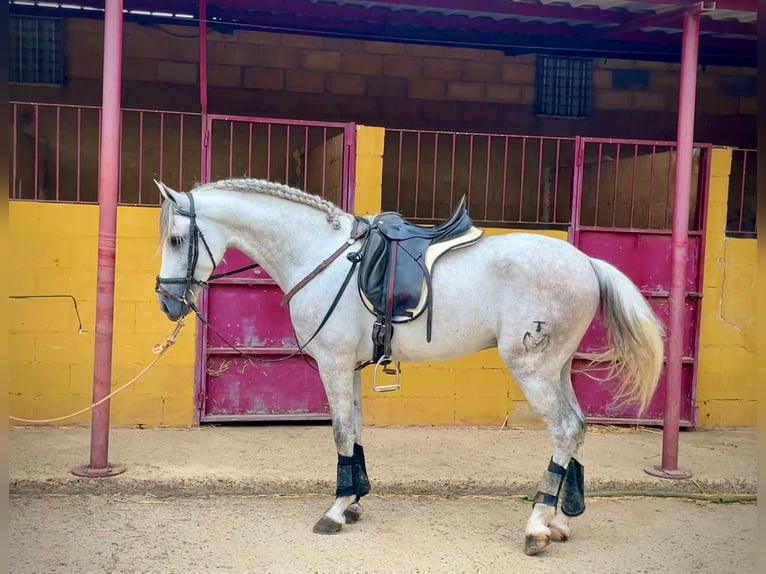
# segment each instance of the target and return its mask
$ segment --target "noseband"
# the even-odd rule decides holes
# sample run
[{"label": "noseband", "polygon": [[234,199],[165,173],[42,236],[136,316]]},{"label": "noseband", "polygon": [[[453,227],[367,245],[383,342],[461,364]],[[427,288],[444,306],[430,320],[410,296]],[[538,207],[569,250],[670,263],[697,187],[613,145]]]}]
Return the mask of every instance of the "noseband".
[{"label": "noseband", "polygon": [[[190,218],[187,264],[186,276],[173,278],[156,277],[155,291],[171,299],[182,303],[189,309],[194,309],[194,294],[192,290],[192,286],[208,287],[207,281],[197,280],[194,276],[199,256],[199,240],[203,244],[215,269],[216,263],[211,250],[205,239],[204,235],[196,223],[196,214],[193,196],[190,192],[185,194],[189,202],[188,212],[176,207],[176,214]],[[169,293],[162,285],[184,285],[183,293],[180,297]]]}]

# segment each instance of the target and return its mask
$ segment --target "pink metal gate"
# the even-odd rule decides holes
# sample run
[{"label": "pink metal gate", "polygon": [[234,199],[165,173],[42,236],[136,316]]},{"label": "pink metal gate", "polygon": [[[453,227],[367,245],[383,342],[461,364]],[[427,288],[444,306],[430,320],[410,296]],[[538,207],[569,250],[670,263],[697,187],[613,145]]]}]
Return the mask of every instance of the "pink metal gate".
[{"label": "pink metal gate", "polygon": [[[330,419],[329,406],[314,361],[304,354],[288,357],[298,348],[287,308],[278,306],[284,293],[263,270],[258,268],[211,282],[209,290],[201,296],[200,305],[209,322],[223,335],[225,341],[204,324],[200,324],[197,353],[197,418],[199,422]],[[243,176],[278,181],[323,197],[349,211],[353,211],[355,126],[351,124],[289,121],[208,114],[203,144],[207,164],[205,171],[209,180]],[[232,270],[252,262],[239,251],[229,251],[216,271]],[[258,359],[280,360],[276,362],[262,362]]]},{"label": "pink metal gate", "polygon": [[[669,318],[669,293],[671,281],[671,237],[676,153],[675,142],[652,142],[633,140],[577,138],[575,145],[575,163],[573,177],[573,207],[570,240],[587,254],[609,261],[629,276],[638,285],[666,326]],[[697,145],[694,155],[690,213],[685,309],[680,422],[682,426],[694,426],[698,420],[694,406],[704,253],[704,236],[711,147]],[[605,369],[590,365],[578,354],[573,365],[573,383],[584,412],[594,422],[662,424],[665,400],[665,375],[644,417],[637,420],[635,409],[621,404],[612,398],[615,381],[598,382],[594,378],[605,378]],[[595,320],[581,346],[581,352],[593,352],[604,349],[603,331]]]}]

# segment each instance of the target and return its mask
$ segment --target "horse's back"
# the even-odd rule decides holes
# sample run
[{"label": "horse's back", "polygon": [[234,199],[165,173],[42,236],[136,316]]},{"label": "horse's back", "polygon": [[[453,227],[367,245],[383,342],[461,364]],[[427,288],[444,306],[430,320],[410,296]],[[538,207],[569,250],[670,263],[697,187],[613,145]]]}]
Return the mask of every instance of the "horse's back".
[{"label": "horse's back", "polygon": [[434,342],[424,347],[422,320],[397,326],[393,344],[405,360],[448,358],[477,351],[492,346],[505,332],[524,333],[539,320],[563,330],[585,331],[597,309],[599,293],[597,279],[587,256],[565,241],[545,236],[526,233],[511,233],[482,238],[476,245],[448,252],[434,267],[433,280],[434,313],[433,318]]},{"label": "horse's back", "polygon": [[512,283],[531,281],[540,284],[554,283],[559,288],[582,281],[587,285],[596,285],[596,278],[587,256],[571,244],[564,240],[540,234],[522,233],[508,233],[484,237],[479,243],[460,254],[465,261],[473,260],[476,264],[486,266],[488,272]]}]

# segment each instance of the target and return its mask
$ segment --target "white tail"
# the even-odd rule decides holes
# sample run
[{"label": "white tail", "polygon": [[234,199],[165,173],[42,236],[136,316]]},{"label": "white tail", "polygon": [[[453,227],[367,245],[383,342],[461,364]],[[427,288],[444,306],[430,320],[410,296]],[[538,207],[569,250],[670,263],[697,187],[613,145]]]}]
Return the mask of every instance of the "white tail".
[{"label": "white tail", "polygon": [[663,366],[664,348],[664,327],[638,289],[629,278],[614,266],[602,260],[589,258],[597,277],[600,289],[600,306],[603,325],[607,333],[607,339],[610,349],[599,355],[588,355],[595,362],[610,362],[612,367],[610,377],[617,376],[622,380],[617,395],[638,406],[640,415],[644,412],[656,389]]}]

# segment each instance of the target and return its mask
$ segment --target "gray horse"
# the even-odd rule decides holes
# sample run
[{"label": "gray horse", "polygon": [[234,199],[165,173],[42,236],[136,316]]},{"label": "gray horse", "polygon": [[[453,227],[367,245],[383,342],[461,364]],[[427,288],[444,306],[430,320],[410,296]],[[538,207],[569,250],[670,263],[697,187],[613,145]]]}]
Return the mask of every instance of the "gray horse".
[{"label": "gray horse", "polygon": [[[610,348],[596,359],[610,362],[622,385],[616,395],[645,409],[656,389],[663,364],[663,327],[637,288],[623,273],[604,261],[588,257],[566,241],[533,234],[508,234],[482,238],[475,245],[447,252],[439,260],[432,278],[433,309],[430,341],[426,340],[426,317],[398,325],[390,344],[393,361],[424,362],[452,359],[495,347],[532,407],[547,425],[555,447],[542,479],[526,526],[525,553],[534,555],[553,541],[566,540],[570,534],[570,518],[584,512],[583,444],[587,427],[572,386],[570,372],[573,356],[600,306]],[[325,200],[278,183],[252,179],[232,179],[202,185],[187,193],[177,192],[158,182],[164,200],[161,211],[162,265],[157,285],[161,308],[171,320],[178,320],[194,308],[194,300],[228,249],[237,249],[259,263],[286,293],[295,287],[333,253],[345,255],[359,249],[351,236],[356,218]],[[360,371],[356,368],[373,357],[372,327],[375,320],[354,288],[340,289],[353,264],[353,258],[337,257],[292,296],[289,310],[298,339],[317,364],[330,405],[338,460],[338,481],[335,501],[314,526],[315,533],[333,533],[361,517],[360,500],[370,489],[362,442]],[[337,308],[328,316],[328,308],[337,292]]]}]

